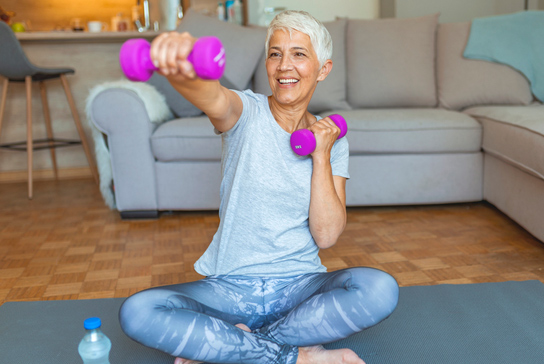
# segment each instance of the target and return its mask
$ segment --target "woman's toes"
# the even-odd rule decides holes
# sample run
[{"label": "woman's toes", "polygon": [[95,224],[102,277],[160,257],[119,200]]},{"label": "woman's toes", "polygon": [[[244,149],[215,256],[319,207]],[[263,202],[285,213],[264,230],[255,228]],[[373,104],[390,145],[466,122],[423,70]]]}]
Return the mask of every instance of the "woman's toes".
[{"label": "woman's toes", "polygon": [[174,364],[198,364],[203,362],[199,362],[186,359],[180,358],[176,358],[174,362]]},{"label": "woman's toes", "polygon": [[246,325],[241,323],[237,324],[235,326],[247,332],[251,332],[250,328]]}]

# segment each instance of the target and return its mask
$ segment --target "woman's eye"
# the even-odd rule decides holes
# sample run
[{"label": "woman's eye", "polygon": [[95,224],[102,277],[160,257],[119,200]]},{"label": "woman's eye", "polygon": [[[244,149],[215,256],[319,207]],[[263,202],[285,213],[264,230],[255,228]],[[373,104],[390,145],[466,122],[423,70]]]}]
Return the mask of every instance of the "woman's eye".
[{"label": "woman's eye", "polygon": [[280,54],[278,53],[271,53],[269,56],[269,58],[280,57]]},{"label": "woman's eye", "polygon": [[303,57],[306,55],[304,53],[298,52],[295,54],[297,57]]}]

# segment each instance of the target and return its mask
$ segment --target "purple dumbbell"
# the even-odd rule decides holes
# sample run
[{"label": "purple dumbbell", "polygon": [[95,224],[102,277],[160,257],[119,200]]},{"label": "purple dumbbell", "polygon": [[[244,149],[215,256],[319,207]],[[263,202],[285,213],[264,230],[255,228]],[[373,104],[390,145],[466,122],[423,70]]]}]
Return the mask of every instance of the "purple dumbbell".
[{"label": "purple dumbbell", "polygon": [[[199,38],[195,43],[191,52],[187,59],[192,64],[196,74],[199,78],[209,80],[215,80],[220,79],[224,71],[225,65],[225,50],[220,40],[215,37],[209,36]],[[119,57],[121,67],[128,80],[142,82],[147,81],[158,68],[153,64],[150,54],[150,44],[147,40],[140,38],[127,40],[121,48]]]},{"label": "purple dumbbell", "polygon": [[[316,140],[314,134],[308,129],[302,129],[296,131],[292,134],[290,139],[291,147],[295,153],[301,156],[305,156],[311,154],[315,150],[316,146]],[[345,136],[347,132],[347,124],[345,120],[340,114],[334,114],[329,116],[331,119],[341,131],[337,139],[339,139]]]}]

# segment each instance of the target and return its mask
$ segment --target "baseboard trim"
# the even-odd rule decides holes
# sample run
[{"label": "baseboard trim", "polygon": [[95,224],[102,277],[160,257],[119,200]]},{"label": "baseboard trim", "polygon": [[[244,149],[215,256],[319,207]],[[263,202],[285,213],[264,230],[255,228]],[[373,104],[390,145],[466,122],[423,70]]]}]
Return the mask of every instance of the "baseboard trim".
[{"label": "baseboard trim", "polygon": [[[92,178],[93,176],[89,167],[78,167],[74,168],[58,169],[58,178],[64,180],[71,179]],[[4,171],[0,172],[0,183],[10,183],[27,182],[28,178],[27,170],[23,171]],[[38,181],[55,180],[54,172],[51,168],[46,170],[33,170],[33,180]]]}]

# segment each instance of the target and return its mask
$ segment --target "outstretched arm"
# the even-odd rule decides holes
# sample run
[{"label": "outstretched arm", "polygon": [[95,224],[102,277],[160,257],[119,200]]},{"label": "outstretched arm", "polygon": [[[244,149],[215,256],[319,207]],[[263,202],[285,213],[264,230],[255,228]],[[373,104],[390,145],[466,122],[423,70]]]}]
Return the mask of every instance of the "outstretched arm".
[{"label": "outstretched arm", "polygon": [[161,74],[166,77],[175,89],[184,97],[207,115],[217,130],[225,132],[231,129],[236,123],[242,112],[242,101],[236,93],[224,87],[216,80],[204,80],[197,77],[192,65],[187,59],[193,48],[194,43],[198,40],[187,33],[170,32],[161,34],[151,43],[151,58]]}]

